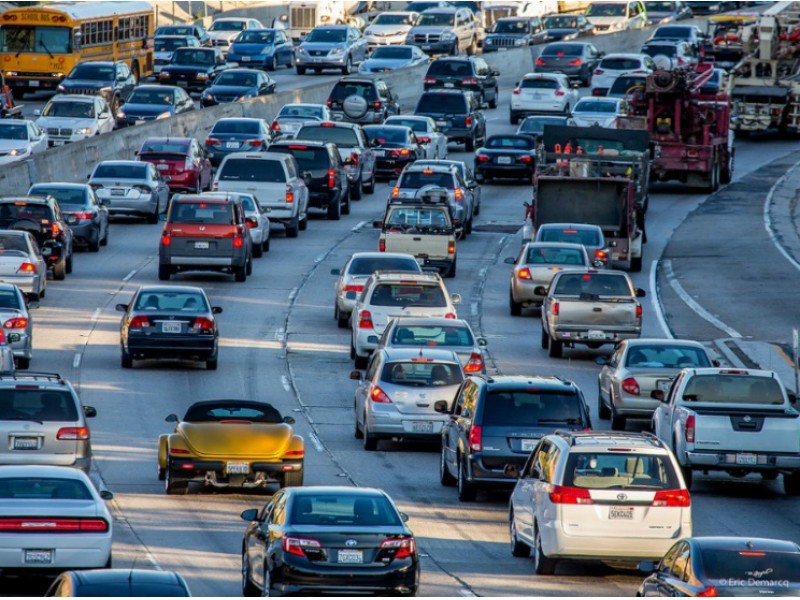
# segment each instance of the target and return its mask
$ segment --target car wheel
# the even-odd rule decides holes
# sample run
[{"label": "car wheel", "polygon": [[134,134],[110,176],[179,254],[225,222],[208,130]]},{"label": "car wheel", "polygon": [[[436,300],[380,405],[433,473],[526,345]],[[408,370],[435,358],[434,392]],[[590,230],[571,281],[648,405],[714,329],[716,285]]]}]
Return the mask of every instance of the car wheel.
[{"label": "car wheel", "polygon": [[465,235],[469,235],[472,233],[473,229],[473,219],[471,218],[466,222],[465,229]]},{"label": "car wheel", "polygon": [[440,463],[439,467],[440,475],[440,482],[442,486],[448,487],[452,487],[456,485],[456,479],[449,471],[446,464],[445,448],[443,444],[440,454]]},{"label": "car wheel", "polygon": [[254,242],[253,247],[253,256],[256,258],[261,258],[263,255],[263,245],[262,243],[256,244]]},{"label": "car wheel", "polygon": [[161,281],[169,281],[172,275],[172,270],[170,266],[164,265],[159,265],[158,270],[158,279]]},{"label": "car wheel", "polygon": [[121,348],[121,358],[120,362],[122,368],[128,369],[133,368],[133,358],[131,354],[127,352],[124,348]]},{"label": "car wheel", "polygon": [[236,282],[245,282],[247,278],[247,268],[246,264],[241,266],[233,268],[233,272],[234,276]]},{"label": "car wheel", "polygon": [[541,347],[546,350],[549,348],[550,340],[549,336],[544,329],[545,328],[542,328],[541,333]]},{"label": "car wheel", "polygon": [[73,252],[71,248],[70,247],[70,251],[67,257],[65,264],[65,270],[67,274],[71,274],[73,270]]},{"label": "car wheel", "polygon": [[96,237],[88,242],[88,250],[91,252],[98,252],[102,243],[99,230],[98,231]]},{"label": "car wheel", "polygon": [[249,575],[250,569],[250,565],[249,558],[246,552],[243,552],[242,557],[242,595],[245,597],[257,597],[261,595],[259,589],[252,582]]},{"label": "car wheel", "polygon": [[104,237],[101,239],[100,244],[102,246],[107,246],[108,244],[109,239],[110,227],[108,223],[107,223]]},{"label": "car wheel", "polygon": [[307,209],[306,211],[303,215],[303,216],[298,222],[298,226],[300,231],[306,231],[308,227],[308,216]]},{"label": "car wheel", "polygon": [[278,67],[278,63],[277,58],[274,54],[271,63],[268,67],[268,70],[272,71],[276,71]]},{"label": "car wheel", "polygon": [[287,471],[284,476],[283,487],[299,487],[303,485],[303,471],[302,469],[298,471]]},{"label": "car wheel", "polygon": [[540,575],[552,575],[555,571],[557,560],[549,558],[543,553],[541,546],[541,536],[538,527],[536,527],[534,537],[533,561],[535,574]]},{"label": "car wheel", "polygon": [[342,71],[343,75],[348,75],[351,73],[352,69],[352,61],[350,57],[348,55],[345,65],[342,67]]},{"label": "car wheel", "polygon": [[246,265],[246,273],[247,277],[252,275],[253,265],[253,260],[252,256],[247,260]]},{"label": "car wheel", "polygon": [[354,419],[354,438],[357,439],[363,439],[363,433],[360,427],[356,416]]},{"label": "car wheel", "polygon": [[476,142],[476,138],[474,137],[470,137],[472,138],[467,139],[465,143],[465,151],[469,152],[473,152],[475,150]]},{"label": "car wheel", "polygon": [[458,466],[457,491],[459,501],[464,502],[470,502],[475,501],[477,495],[477,491],[474,484],[467,480],[466,466],[463,460],[459,459]]},{"label": "car wheel", "polygon": [[368,367],[369,357],[362,357],[356,353],[354,360],[354,365],[357,370],[364,370]]},{"label": "car wheel", "polygon": [[165,475],[165,490],[167,495],[182,495],[187,493],[188,489],[188,481],[182,480],[176,480],[173,475],[172,470],[169,465],[167,465]]},{"label": "car wheel", "polygon": [[522,304],[515,301],[513,297],[513,293],[509,292],[509,307],[511,316],[521,316],[522,312]]},{"label": "car wheel", "polygon": [[160,203],[157,202],[156,208],[153,213],[147,215],[146,220],[147,224],[157,224],[159,220],[160,208]]},{"label": "car wheel", "polygon": [[349,215],[351,207],[349,186],[344,193],[342,200],[341,214],[345,215]]},{"label": "car wheel", "polygon": [[496,87],[493,99],[489,102],[489,106],[491,109],[495,109],[498,107],[499,99],[499,89],[497,88]]},{"label": "car wheel", "polygon": [[598,382],[598,391],[597,395],[598,399],[598,415],[601,420],[610,419],[611,415],[611,411],[610,410],[603,400],[601,389]]},{"label": "car wheel", "polygon": [[206,360],[206,369],[209,370],[213,370],[211,371],[217,370],[218,366],[218,357],[214,355],[214,358]]},{"label": "car wheel", "polygon": [[289,223],[285,225],[285,233],[287,238],[297,238],[299,234],[299,225],[298,216]]},{"label": "car wheel", "polygon": [[64,280],[66,277],[66,258],[64,258],[53,265],[53,280]]},{"label": "car wheel", "polygon": [[362,430],[363,434],[363,446],[366,451],[376,451],[378,447],[379,440],[369,432],[367,425],[366,415],[365,414],[363,428]]},{"label": "car wheel", "polygon": [[341,219],[342,207],[340,199],[335,199],[328,205],[327,212],[327,219],[331,221],[337,221]]},{"label": "car wheel", "polygon": [[269,252],[270,248],[270,238],[268,237],[262,244],[263,253],[264,252]]},{"label": "car wheel", "polygon": [[517,125],[519,122],[519,116],[515,113],[512,111],[510,111],[509,116],[509,120],[511,125]]},{"label": "car wheel", "polygon": [[452,262],[447,271],[445,275],[445,278],[454,278],[456,277],[457,269],[457,258],[452,261]]},{"label": "car wheel", "polygon": [[306,69],[305,67],[297,66],[296,69],[297,74],[303,76],[301,75],[305,75],[306,71]]},{"label": "car wheel", "polygon": [[30,357],[20,357],[16,359],[16,368],[21,370],[25,370],[29,369],[30,365]]},{"label": "car wheel", "polygon": [[372,177],[369,183],[365,183],[363,186],[363,192],[369,195],[373,194],[375,190],[376,182],[376,175],[373,169]]},{"label": "car wheel", "polygon": [[346,313],[342,313],[337,304],[335,307],[335,318],[337,322],[337,326],[340,328],[345,329],[348,327],[349,321],[349,317]]},{"label": "car wheel", "polygon": [[551,339],[549,341],[548,356],[552,358],[561,358],[563,353],[563,342]]},{"label": "car wheel", "polygon": [[524,558],[529,557],[532,549],[526,544],[518,540],[517,536],[515,519],[512,511],[509,516],[509,531],[511,551],[512,556]]},{"label": "car wheel", "polygon": [[[681,470],[687,490],[691,489],[693,482],[693,469],[689,466],[680,466]],[[675,448],[674,444],[672,448]]]},{"label": "car wheel", "polygon": [[352,200],[358,201],[362,199],[362,180],[360,176],[354,185],[350,187],[350,196]]},{"label": "car wheel", "polygon": [[624,431],[626,427],[626,418],[618,415],[614,407],[613,400],[612,396],[610,412],[611,424],[611,429],[614,431]]},{"label": "car wheel", "polygon": [[160,481],[165,481],[166,475],[166,469],[161,467],[162,466],[157,466],[157,479]]}]

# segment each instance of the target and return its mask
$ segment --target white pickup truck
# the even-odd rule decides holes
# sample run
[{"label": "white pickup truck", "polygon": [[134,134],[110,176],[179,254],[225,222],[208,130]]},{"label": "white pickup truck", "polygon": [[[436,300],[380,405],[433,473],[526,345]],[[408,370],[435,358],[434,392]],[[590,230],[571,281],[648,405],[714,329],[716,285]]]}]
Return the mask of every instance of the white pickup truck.
[{"label": "white pickup truck", "polygon": [[682,469],[688,487],[692,486],[692,471],[724,471],[735,477],[742,477],[750,472],[760,473],[765,480],[771,480],[782,474],[786,495],[800,495],[800,414],[795,407],[796,397],[786,391],[776,374],[770,371],[724,368],[702,368],[681,370],[668,394],[655,390],[650,395],[662,402],[653,415],[653,430],[659,439],[672,448]]}]

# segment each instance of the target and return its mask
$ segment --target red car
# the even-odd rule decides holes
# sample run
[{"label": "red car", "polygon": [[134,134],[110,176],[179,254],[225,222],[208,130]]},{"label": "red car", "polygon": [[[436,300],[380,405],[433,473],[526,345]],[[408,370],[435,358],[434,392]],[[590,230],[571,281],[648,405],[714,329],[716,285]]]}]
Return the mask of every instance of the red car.
[{"label": "red car", "polygon": [[167,183],[172,192],[184,191],[192,193],[199,193],[210,188],[212,180],[212,167],[207,152],[194,138],[149,138],[143,144],[137,155],[139,161],[153,163],[163,178],[168,176]]}]

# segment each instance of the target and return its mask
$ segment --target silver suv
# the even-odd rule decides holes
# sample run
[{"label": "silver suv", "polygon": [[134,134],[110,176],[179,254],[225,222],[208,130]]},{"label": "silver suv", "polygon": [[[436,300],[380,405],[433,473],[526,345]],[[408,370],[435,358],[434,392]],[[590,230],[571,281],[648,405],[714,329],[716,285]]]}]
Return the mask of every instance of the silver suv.
[{"label": "silver suv", "polygon": [[91,467],[92,453],[87,419],[97,416],[96,410],[89,406],[83,406],[72,385],[58,374],[33,372],[0,373],[0,440],[0,465],[48,465],[76,467],[87,473]]},{"label": "silver suv", "polygon": [[420,14],[414,26],[407,35],[406,44],[417,46],[429,55],[446,54],[457,56],[461,49],[466,49],[468,56],[477,53],[478,39],[478,21],[470,9],[465,8],[447,7],[441,8],[429,9]]}]

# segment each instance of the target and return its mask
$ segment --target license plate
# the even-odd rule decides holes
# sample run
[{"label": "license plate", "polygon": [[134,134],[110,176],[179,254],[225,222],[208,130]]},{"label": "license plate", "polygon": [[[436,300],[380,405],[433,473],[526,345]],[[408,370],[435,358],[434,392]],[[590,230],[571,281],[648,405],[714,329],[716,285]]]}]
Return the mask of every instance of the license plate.
[{"label": "license plate", "polygon": [[234,149],[239,148],[240,145],[239,142],[227,142],[226,144],[226,148],[230,149]]},{"label": "license plate", "polygon": [[437,126],[444,127],[446,127],[448,124],[449,123],[445,120],[437,120],[436,122]]},{"label": "license plate", "polygon": [[135,121],[135,125],[141,125],[145,123],[146,121],[142,119],[140,119]]},{"label": "license plate", "polygon": [[420,47],[423,49],[421,50],[429,50],[433,47],[429,45],[424,45]]},{"label": "license plate", "polygon": [[226,469],[228,474],[245,474],[249,473],[250,467],[249,463],[245,462],[228,462]]},{"label": "license plate", "polygon": [[125,190],[123,189],[113,189],[112,187],[111,194],[113,196],[124,196],[125,194]]},{"label": "license plate", "polygon": [[63,140],[51,140],[53,145],[54,146],[58,146],[65,145],[66,142]]},{"label": "license plate", "polygon": [[157,170],[164,171],[169,169],[169,165],[165,164],[158,164],[160,165],[156,165]]},{"label": "license plate", "polygon": [[757,454],[736,454],[736,465],[757,465]]},{"label": "license plate", "polygon": [[53,552],[51,549],[26,549],[24,552],[24,560],[25,564],[52,564]]},{"label": "license plate", "polygon": [[534,93],[533,95],[533,99],[538,100],[540,100],[542,97],[543,96],[539,93]]},{"label": "license plate", "polygon": [[386,152],[383,150],[376,150],[374,151],[375,157],[384,157],[386,156]]},{"label": "license plate", "polygon": [[445,89],[446,88],[454,88],[454,84],[449,82],[448,82],[444,84]]},{"label": "license plate", "polygon": [[37,80],[32,80],[28,82],[28,85],[31,87],[40,87],[40,82]]},{"label": "license plate", "polygon": [[604,332],[600,331],[589,331],[587,335],[588,339],[596,339],[601,340],[606,339],[606,335]]},{"label": "license plate", "polygon": [[338,550],[337,557],[337,562],[344,564],[362,564],[364,561],[363,554],[363,550],[352,550],[349,549],[345,550]]},{"label": "license plate", "polygon": [[512,161],[510,157],[506,157],[500,156],[502,157],[498,157],[498,164],[511,164]]},{"label": "license plate", "polygon": [[14,440],[14,450],[33,450],[38,449],[38,438],[34,437],[16,437]]},{"label": "license plate", "polygon": [[195,242],[194,247],[196,249],[209,249],[209,242]]},{"label": "license plate", "polygon": [[313,61],[315,63],[319,63],[323,62],[323,59],[321,58],[314,58]]},{"label": "license plate", "polygon": [[181,323],[177,322],[163,322],[162,325],[162,333],[177,334],[181,333]]},{"label": "license plate", "polygon": [[242,59],[243,62],[249,62],[251,61],[251,57],[249,56],[243,56]]},{"label": "license plate", "polygon": [[411,424],[413,433],[433,433],[434,429],[434,423],[430,421],[424,421],[420,422],[412,422]]},{"label": "license plate", "polygon": [[672,380],[657,380],[656,384],[658,390],[666,394],[668,393],[672,385]]},{"label": "license plate", "polygon": [[634,507],[610,507],[608,516],[609,520],[633,520],[634,516]]},{"label": "license plate", "polygon": [[522,451],[529,452],[533,450],[536,446],[539,440],[531,439],[522,439],[521,442],[521,447]]}]

